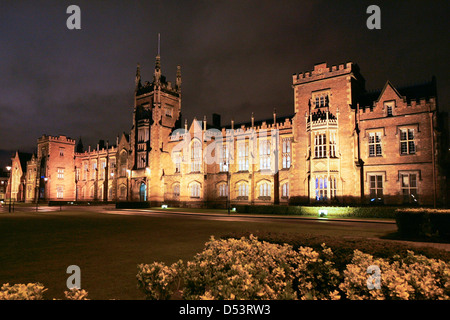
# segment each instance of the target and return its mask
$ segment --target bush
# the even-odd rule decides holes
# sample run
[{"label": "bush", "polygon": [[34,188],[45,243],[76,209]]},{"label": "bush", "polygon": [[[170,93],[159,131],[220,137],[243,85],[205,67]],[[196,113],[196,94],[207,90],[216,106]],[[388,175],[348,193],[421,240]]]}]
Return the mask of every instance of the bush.
[{"label": "bush", "polygon": [[16,284],[12,286],[8,283],[2,285],[0,289],[0,300],[43,300],[43,293],[48,290],[40,283]]},{"label": "bush", "polygon": [[[40,283],[16,284],[12,286],[8,283],[1,285],[0,292],[0,300],[43,300],[43,293],[48,290]],[[64,293],[67,300],[87,300],[87,291],[76,288],[74,288],[64,292]]]},{"label": "bush", "polygon": [[179,289],[184,272],[183,262],[181,260],[168,267],[163,263],[155,262],[149,265],[141,264],[138,267],[138,275],[137,273],[138,286],[144,293],[149,300],[166,300],[172,297],[173,294],[179,290]]},{"label": "bush", "polygon": [[[411,251],[408,252],[408,256],[403,260],[398,257],[391,263],[384,259],[375,259],[370,255],[355,250],[352,263],[347,266],[343,273],[344,279],[342,283],[339,287],[348,299],[355,300],[371,299],[382,300],[425,300],[448,299],[450,294],[450,266],[441,260],[429,259],[420,255],[416,255]],[[367,283],[368,276],[367,271],[370,265],[379,267],[381,272],[380,286],[379,290],[369,290]]]},{"label": "bush", "polygon": [[73,288],[68,291],[65,291],[64,293],[67,300],[90,300],[86,297],[88,296],[88,292],[83,289]]},{"label": "bush", "polygon": [[404,237],[411,238],[423,238],[435,236],[445,239],[450,239],[450,209],[441,209],[443,210],[419,208],[416,209],[398,209],[396,213],[396,221],[399,234]]},{"label": "bush", "polygon": [[[180,298],[185,299],[243,299],[247,300],[272,299],[406,299],[448,299],[450,294],[450,268],[448,263],[438,259],[432,259],[408,251],[404,256],[396,255],[385,258],[375,258],[369,254],[354,249],[347,264],[342,264],[331,249],[322,244],[319,249],[301,246],[295,250],[291,245],[268,243],[251,235],[247,238],[217,240],[213,238],[207,243],[205,249],[185,265],[180,261],[168,268],[158,263],[140,266],[141,271],[138,275],[139,287],[145,288],[144,292],[149,299],[169,299],[174,290],[167,289],[174,286],[173,279],[178,278],[178,284],[183,284]],[[368,288],[368,277],[367,268],[372,265],[378,266],[381,271],[381,284],[379,290]]]}]

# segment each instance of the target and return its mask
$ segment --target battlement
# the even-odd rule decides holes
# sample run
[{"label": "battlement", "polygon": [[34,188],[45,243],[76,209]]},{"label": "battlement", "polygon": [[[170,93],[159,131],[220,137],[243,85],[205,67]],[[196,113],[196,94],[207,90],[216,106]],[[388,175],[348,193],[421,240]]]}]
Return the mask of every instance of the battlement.
[{"label": "battlement", "polygon": [[336,65],[334,66],[328,67],[326,63],[320,63],[315,65],[312,71],[308,72],[293,74],[293,84],[295,85],[301,83],[312,81],[329,77],[333,77],[352,72],[356,66],[353,62],[347,62],[349,63]]},{"label": "battlement", "polygon": [[75,156],[84,157],[92,157],[103,156],[107,154],[113,154],[117,153],[117,147],[112,146],[107,149],[105,148],[88,150],[83,152],[84,153],[79,153],[75,152]]},{"label": "battlement", "polygon": [[67,137],[64,135],[56,136],[44,135],[38,139],[38,143],[49,142],[67,143],[71,144],[75,144],[75,140]]}]

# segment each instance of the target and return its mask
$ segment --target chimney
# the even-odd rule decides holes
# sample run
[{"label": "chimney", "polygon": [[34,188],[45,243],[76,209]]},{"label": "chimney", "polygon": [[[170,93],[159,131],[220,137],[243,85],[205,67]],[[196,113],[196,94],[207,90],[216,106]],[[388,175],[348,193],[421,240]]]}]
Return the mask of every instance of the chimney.
[{"label": "chimney", "polygon": [[221,127],[221,116],[219,114],[215,113],[213,113],[212,116],[213,126],[219,128]]}]

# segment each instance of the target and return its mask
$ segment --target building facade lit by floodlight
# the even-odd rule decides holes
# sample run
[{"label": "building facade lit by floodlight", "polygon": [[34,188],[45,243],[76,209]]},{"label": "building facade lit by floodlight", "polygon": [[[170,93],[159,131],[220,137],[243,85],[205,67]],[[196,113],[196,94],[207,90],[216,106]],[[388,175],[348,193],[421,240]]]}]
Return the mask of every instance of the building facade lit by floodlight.
[{"label": "building facade lit by floodlight", "polygon": [[189,124],[181,121],[181,69],[177,66],[175,83],[169,82],[161,72],[161,59],[157,55],[152,82],[142,82],[139,65],[136,72],[134,105],[130,110],[132,125],[130,131],[119,137],[114,145],[98,145],[96,149],[84,151],[71,138],[44,136],[38,140],[38,153],[21,169],[25,175],[17,180],[23,183],[21,199],[32,202],[37,200],[98,201],[149,201],[157,205],[166,204],[182,206],[213,207],[242,204],[271,204],[292,205],[317,203],[332,204],[411,204],[428,205],[448,203],[445,161],[448,152],[446,115],[438,111],[435,79],[422,84],[401,88],[387,81],[383,89],[375,92],[366,92],[365,80],[356,64],[350,63],[333,66],[322,63],[315,65],[313,70],[292,76],[294,100],[293,113],[288,116],[279,116],[276,111],[266,120],[255,120],[254,116],[247,122],[222,125],[219,115],[213,113],[212,124],[204,116],[202,120],[195,119]]}]

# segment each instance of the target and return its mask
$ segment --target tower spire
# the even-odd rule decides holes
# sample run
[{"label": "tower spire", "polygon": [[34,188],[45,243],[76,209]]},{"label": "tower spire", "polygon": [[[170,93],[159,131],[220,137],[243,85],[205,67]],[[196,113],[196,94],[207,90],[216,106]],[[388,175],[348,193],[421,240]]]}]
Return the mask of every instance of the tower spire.
[{"label": "tower spire", "polygon": [[158,50],[157,55],[160,56],[160,33],[158,33]]},{"label": "tower spire", "polygon": [[158,50],[156,58],[155,68],[154,75],[154,80],[156,83],[160,83],[161,74],[161,70],[160,53],[160,35],[158,32]]}]

